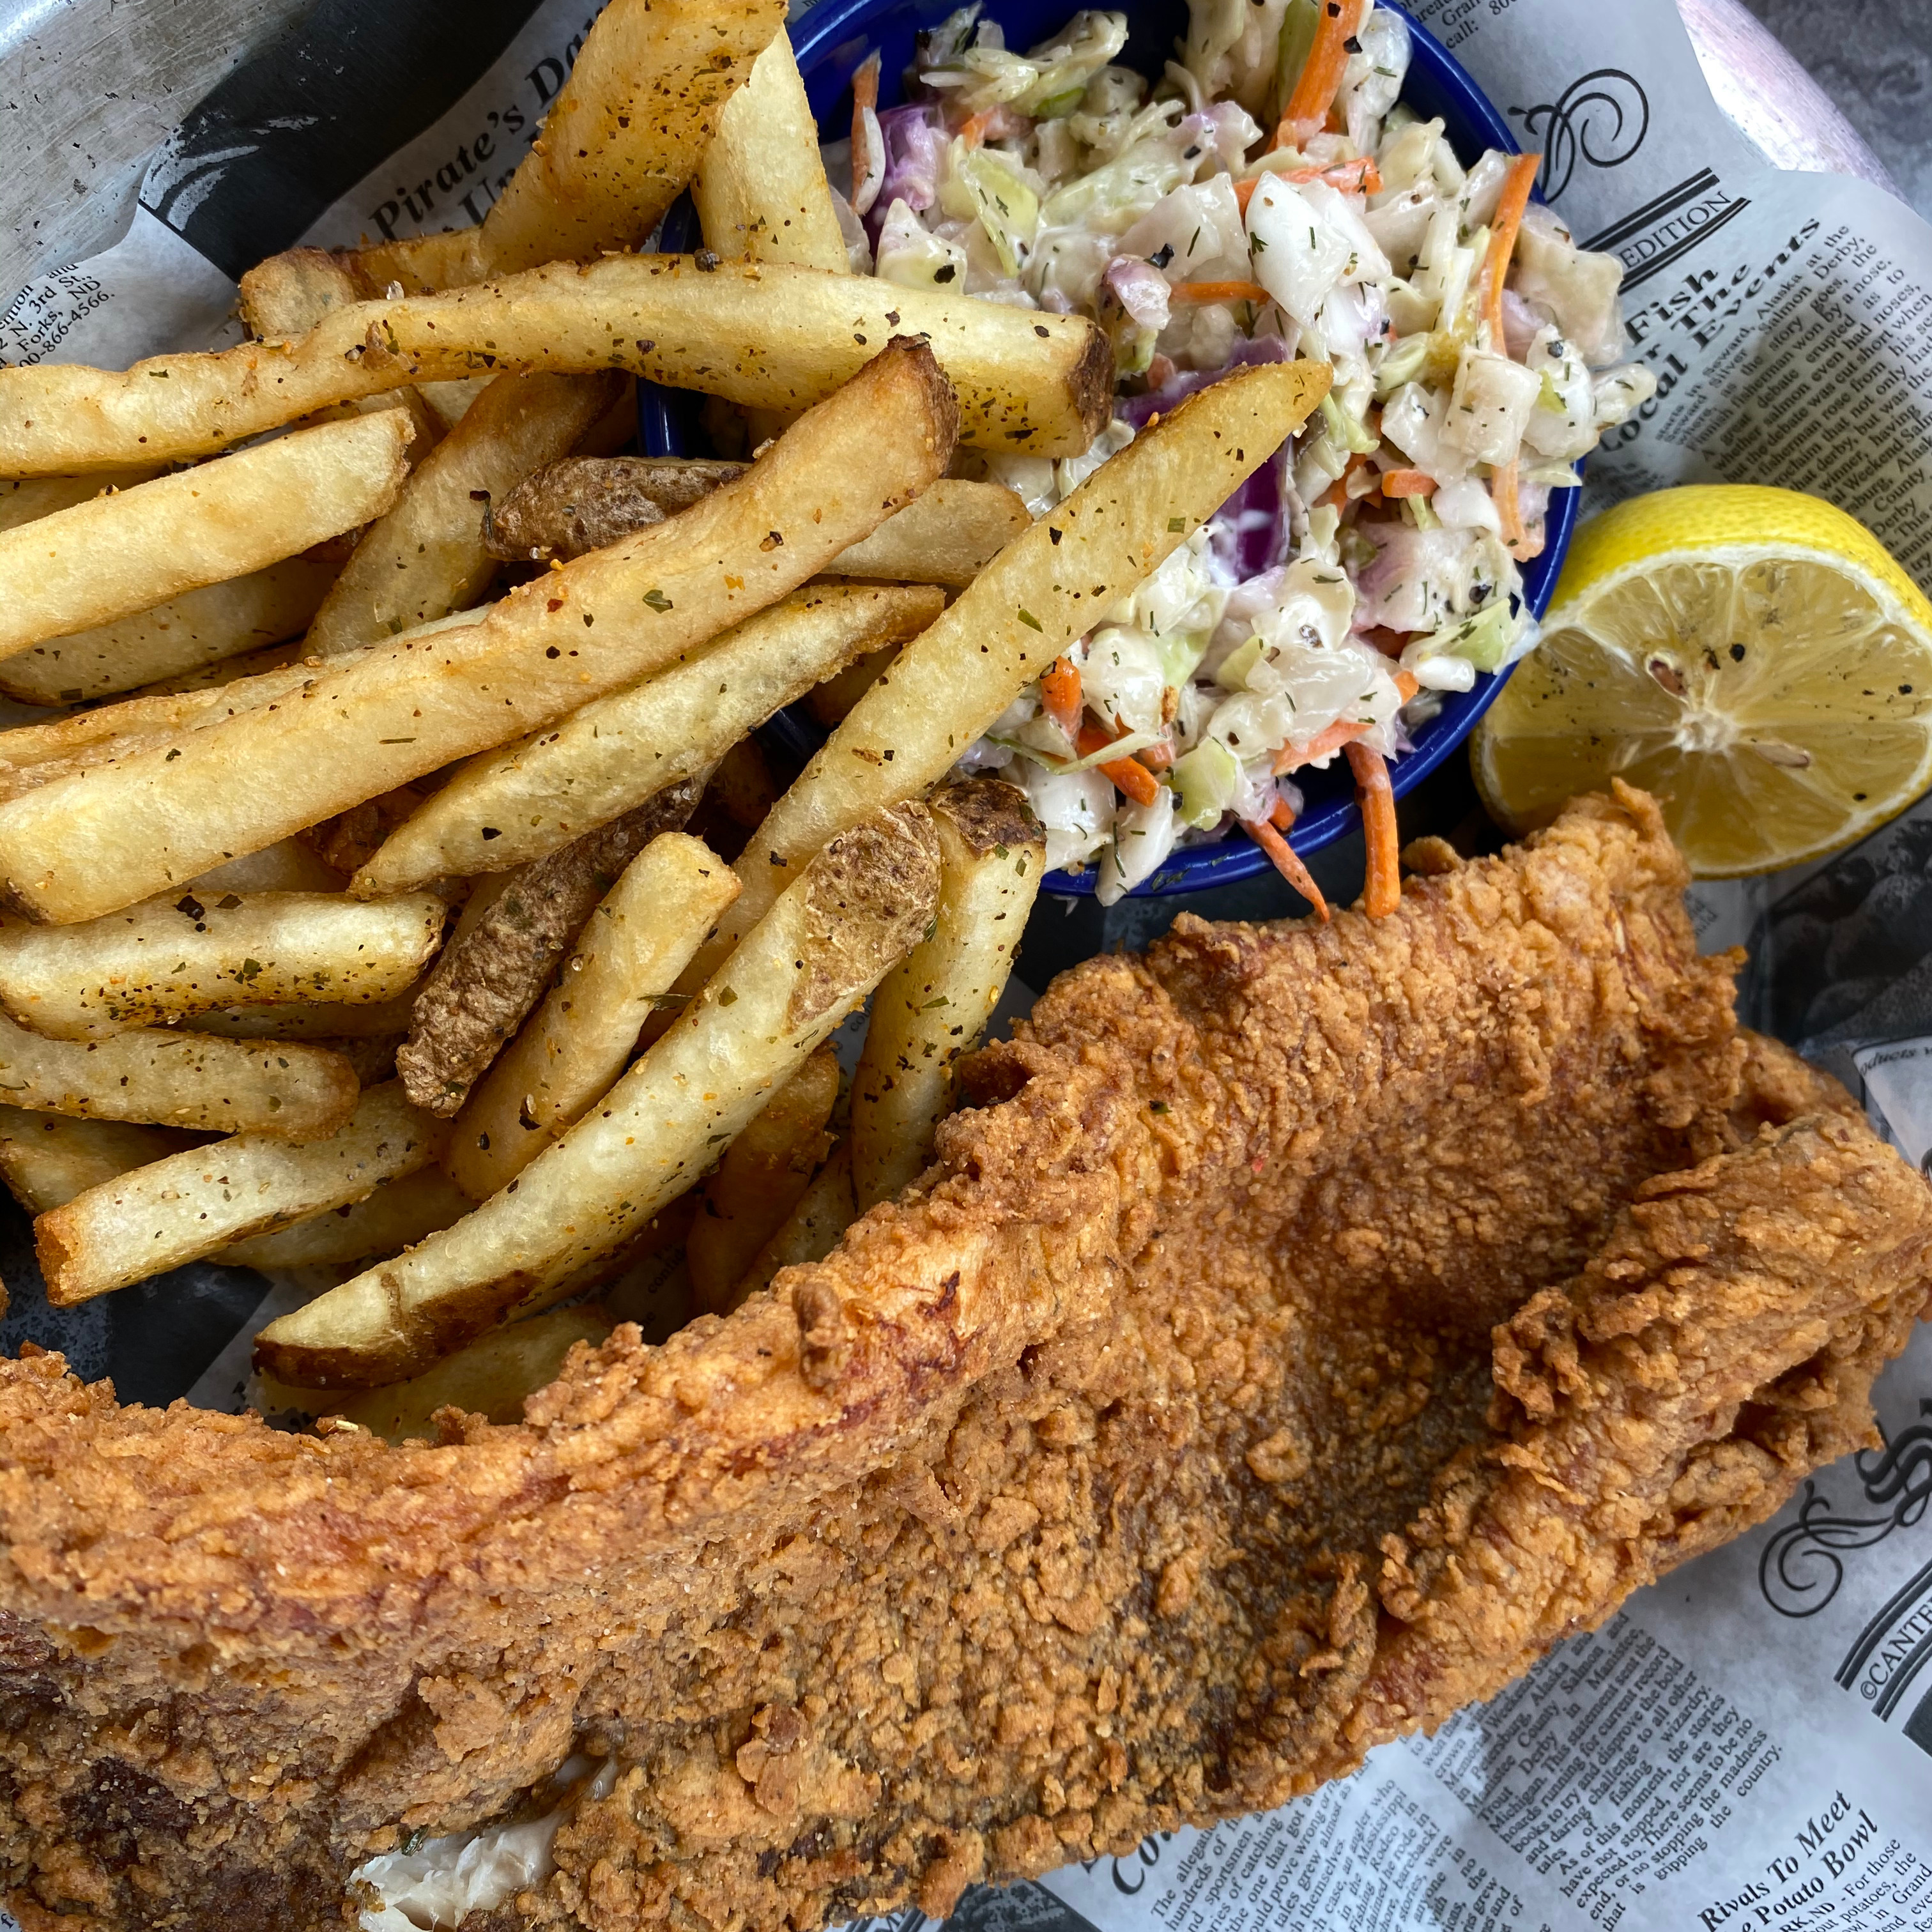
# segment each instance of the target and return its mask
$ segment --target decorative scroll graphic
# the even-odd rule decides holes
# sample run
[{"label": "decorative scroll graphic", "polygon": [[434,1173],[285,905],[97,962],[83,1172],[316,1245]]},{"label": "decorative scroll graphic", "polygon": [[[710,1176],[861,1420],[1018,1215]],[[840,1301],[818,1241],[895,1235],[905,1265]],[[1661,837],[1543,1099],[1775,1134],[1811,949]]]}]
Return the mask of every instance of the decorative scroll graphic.
[{"label": "decorative scroll graphic", "polygon": [[[1867,1504],[1882,1514],[1867,1516],[1834,1514],[1832,1502],[1808,1480],[1797,1519],[1769,1540],[1761,1556],[1759,1572],[1760,1588],[1770,1606],[1789,1618],[1816,1616],[1833,1600],[1844,1579],[1843,1552],[1875,1546],[1899,1528],[1917,1524],[1932,1502],[1932,1422],[1923,1420],[1905,1429],[1877,1451],[1859,1451],[1853,1460]],[[1919,1403],[1921,1417],[1932,1416],[1932,1399]],[[1855,1675],[1858,1665],[1849,1658],[1846,1664]],[[1932,1568],[1924,1580],[1932,1582]]]},{"label": "decorative scroll graphic", "polygon": [[1586,74],[1571,83],[1555,102],[1509,110],[1522,122],[1532,142],[1541,144],[1545,157],[1538,184],[1545,200],[1554,203],[1568,187],[1579,160],[1598,170],[1616,167],[1630,159],[1640,149],[1649,130],[1650,111],[1647,94],[1634,77],[1620,70],[1604,68]]}]

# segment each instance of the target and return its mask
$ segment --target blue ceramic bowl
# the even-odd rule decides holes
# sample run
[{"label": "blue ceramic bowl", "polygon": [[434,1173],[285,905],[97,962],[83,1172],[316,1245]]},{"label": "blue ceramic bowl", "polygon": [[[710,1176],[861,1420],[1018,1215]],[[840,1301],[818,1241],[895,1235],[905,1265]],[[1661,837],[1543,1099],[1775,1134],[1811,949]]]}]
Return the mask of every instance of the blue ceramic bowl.
[{"label": "blue ceramic bowl", "polygon": [[[938,25],[955,10],[956,0],[823,0],[793,27],[795,53],[813,109],[829,139],[850,132],[851,75],[870,51],[882,52],[880,105],[897,105],[917,34]],[[1515,153],[1520,148],[1504,118],[1441,43],[1411,19],[1413,53],[1402,99],[1424,118],[1442,118],[1448,137],[1466,164],[1486,148]],[[1503,676],[1480,676],[1472,692],[1448,695],[1438,714],[1414,733],[1414,749],[1391,766],[1394,794],[1402,797],[1461,745],[1500,688]],[[1270,862],[1238,831],[1218,844],[1178,849],[1135,893],[1137,896],[1193,891],[1265,872]],[[1360,817],[1346,762],[1337,759],[1330,770],[1297,774],[1306,806],[1290,837],[1294,848],[1306,855],[1358,828]],[[697,422],[698,398],[646,386],[640,394],[643,446],[649,454],[682,454],[706,446]],[[1125,0],[1131,35],[1120,62],[1156,76],[1186,25],[1186,7],[1172,0]],[[1540,617],[1550,600],[1576,518],[1578,491],[1565,490],[1552,496],[1544,551],[1522,573],[1530,609]],[[1047,38],[1076,11],[1081,0],[988,0],[986,12],[1004,26],[1008,45],[1022,49]],[[782,714],[768,728],[788,749],[806,757],[824,740],[824,732],[801,712]],[[699,245],[695,219],[687,198],[667,217],[660,244],[668,251],[683,252]],[[1072,896],[1094,892],[1097,868],[1048,874],[1042,890]]]}]

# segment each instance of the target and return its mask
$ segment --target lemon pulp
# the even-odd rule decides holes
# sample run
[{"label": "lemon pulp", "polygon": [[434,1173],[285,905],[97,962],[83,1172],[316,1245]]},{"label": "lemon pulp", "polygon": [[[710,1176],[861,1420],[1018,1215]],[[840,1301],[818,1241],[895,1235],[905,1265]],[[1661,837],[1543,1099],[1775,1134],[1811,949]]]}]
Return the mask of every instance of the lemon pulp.
[{"label": "lemon pulp", "polygon": [[1568,797],[1619,777],[1658,796],[1673,837],[1699,876],[1729,876],[1778,868],[1840,849],[1897,814],[1932,784],[1932,607],[1864,526],[1820,500],[1792,492],[1741,486],[1692,487],[1639,497],[1594,519],[1579,533],[1536,651],[1516,668],[1472,740],[1474,771],[1486,805],[1513,831],[1549,821]]}]

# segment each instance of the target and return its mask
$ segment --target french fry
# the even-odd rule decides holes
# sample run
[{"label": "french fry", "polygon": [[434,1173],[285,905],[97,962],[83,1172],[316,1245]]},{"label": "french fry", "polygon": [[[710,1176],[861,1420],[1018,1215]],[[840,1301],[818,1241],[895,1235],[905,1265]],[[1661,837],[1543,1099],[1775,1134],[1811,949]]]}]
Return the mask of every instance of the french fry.
[{"label": "french fry", "polygon": [[920,588],[812,586],[738,626],[695,661],[585,706],[556,725],[468,765],[398,828],[353,879],[352,890],[374,896],[405,890],[430,879],[507,869],[554,850],[717,761],[729,746],[862,651],[916,634],[938,616],[944,601],[937,591]]},{"label": "french fry", "polygon": [[607,374],[582,377],[538,374],[502,376],[494,382],[411,476],[392,507],[366,532],[308,628],[308,651],[326,658],[382,640],[476,602],[495,574],[496,563],[484,548],[482,512],[476,496],[506,494],[533,470],[566,455],[601,418],[623,384],[622,377]]},{"label": "french fry", "polygon": [[382,1184],[362,1200],[314,1214],[272,1232],[232,1244],[210,1257],[225,1264],[248,1266],[265,1271],[316,1266],[338,1266],[389,1256],[453,1223],[473,1204],[436,1166]]},{"label": "french fry", "polygon": [[754,1293],[766,1290],[783,1268],[823,1259],[830,1254],[856,1216],[851,1168],[851,1144],[849,1137],[839,1142],[779,1228],[766,1243],[733,1293],[730,1306],[740,1306]]},{"label": "french fry", "polygon": [[256,571],[358,526],[386,510],[403,478],[407,424],[392,411],[376,417],[322,424],[211,464],[92,500],[0,535],[0,579],[8,593],[0,602],[0,653],[10,658],[34,644],[112,622],[194,589]]},{"label": "french fry", "polygon": [[787,34],[782,28],[755,61],[746,86],[727,102],[691,188],[706,245],[724,259],[784,262],[842,274],[849,272],[849,255],[833,208],[820,150],[818,132]]},{"label": "french fry", "polygon": [[716,131],[720,114],[784,19],[782,0],[613,0],[587,33],[567,82],[547,112],[542,135],[476,229],[363,250],[353,260],[357,274],[376,289],[398,279],[410,289],[446,287],[562,258],[584,260],[643,243],[686,182]]},{"label": "french fry", "polygon": [[875,652],[868,652],[808,693],[804,700],[808,710],[816,722],[829,729],[841,722],[868,689],[897,659],[900,647],[894,646]]},{"label": "french fry", "polygon": [[595,1347],[608,1336],[613,1324],[595,1304],[579,1304],[552,1310],[490,1332],[409,1382],[346,1399],[326,1391],[296,1389],[263,1376],[260,1383],[263,1408],[336,1418],[396,1444],[414,1438],[433,1442],[440,1438],[434,1418],[442,1409],[455,1409],[501,1424],[520,1421],[526,1399],[556,1380],[572,1348],[580,1341]]},{"label": "french fry", "polygon": [[680,829],[697,804],[702,780],[692,778],[662,792],[639,808],[512,875],[478,919],[458,932],[417,1000],[398,1067],[416,1103],[445,1118],[458,1112],[472,1088],[541,999],[555,967],[630,861],[662,834]]},{"label": "french fry", "polygon": [[832,399],[802,418],[746,475],[675,520],[521,587],[461,629],[428,628],[319,672],[292,698],[256,706],[109,764],[66,776],[0,804],[0,879],[32,916],[64,924],[112,911],[400,785],[457,758],[492,748],[659,669],[789,592],[942,473],[952,454],[956,414],[944,376],[922,344],[890,346]]},{"label": "french fry", "polygon": [[931,1164],[935,1127],[955,1102],[957,1060],[974,1046],[1003,993],[1044,871],[1045,839],[1022,791],[1003,781],[981,778],[943,788],[928,801],[942,852],[942,878],[938,914],[931,933],[886,977],[873,999],[866,1038],[852,1088],[850,1142],[854,1197],[859,1212],[897,1195]]},{"label": "french fry", "polygon": [[838,1097],[841,1074],[836,1054],[823,1044],[766,1103],[730,1143],[713,1172],[700,1186],[698,1205],[686,1243],[686,1257],[699,1310],[718,1313],[729,1312],[740,1279],[804,1194],[829,1148],[826,1126]]},{"label": "french fry", "polygon": [[132,452],[174,458],[208,453],[334,404],[428,381],[526,370],[580,374],[611,368],[758,408],[797,412],[844,386],[894,336],[924,337],[957,393],[962,440],[1003,452],[1058,457],[1082,454],[1111,416],[1114,362],[1106,334],[1087,320],[1018,308],[946,290],[920,289],[781,264],[719,263],[711,256],[613,255],[584,268],[561,264],[442,295],[362,303],[332,314],[307,335],[288,341],[151,358],[122,374],[55,364],[0,370],[0,475],[76,472],[126,464]]},{"label": "french fry", "polygon": [[374,1387],[419,1372],[438,1354],[467,1341],[512,1312],[542,1307],[572,1271],[620,1246],[658,1210],[684,1191],[918,937],[933,910],[939,872],[935,839],[922,808],[908,804],[872,818],[827,847],[710,984],[592,1112],[476,1211],[394,1262],[362,1274],[269,1325],[256,1340],[256,1366],[284,1380],[308,1388]]},{"label": "french fry", "polygon": [[419,988],[412,987],[395,998],[372,1005],[352,1006],[332,1001],[295,1001],[253,1006],[226,1005],[197,1013],[183,1023],[192,1030],[233,1039],[327,1041],[405,1036]]},{"label": "french fry", "polygon": [[[674,514],[743,472],[747,465],[719,460],[625,458],[566,460],[526,478],[493,511],[486,541],[493,556],[522,561],[567,560],[620,540]],[[1016,492],[985,482],[944,478],[824,568],[826,574],[937,584],[964,587],[1031,519]]]},{"label": "french fry", "polygon": [[[322,249],[299,248],[268,259],[244,274],[239,285],[242,320],[252,335],[261,340],[279,340],[304,334],[332,312],[358,302],[365,292],[343,262]],[[446,422],[425,398],[410,389],[362,398],[347,406],[358,414],[390,407],[406,411],[413,432],[407,459],[412,466],[422,461],[446,431]]]},{"label": "french fry", "polygon": [[214,1252],[231,1243],[368,1196],[377,1185],[428,1167],[440,1152],[443,1130],[408,1104],[398,1082],[364,1092],[350,1120],[334,1135],[296,1147],[282,1137],[248,1133],[184,1151],[96,1186],[35,1220],[34,1239],[50,1304],[73,1305]]},{"label": "french fry", "polygon": [[700,841],[676,832],[657,836],[628,866],[585,925],[578,948],[542,1005],[472,1093],[452,1132],[445,1164],[454,1181],[480,1202],[505,1186],[605,1094],[623,1072],[644,1023],[740,888],[736,874]]},{"label": "french fry", "polygon": [[9,530],[98,496],[145,482],[158,472],[158,466],[149,465],[115,472],[97,471],[77,476],[47,476],[0,482],[0,531]]},{"label": "french fry", "polygon": [[0,1178],[22,1207],[35,1216],[62,1205],[91,1188],[182,1150],[185,1137],[168,1130],[109,1120],[80,1118],[0,1105]]},{"label": "french fry", "polygon": [[55,928],[17,926],[0,930],[0,1004],[20,1024],[54,1039],[85,1040],[173,1022],[220,1007],[298,1000],[308,994],[346,1006],[372,1005],[395,998],[412,985],[440,945],[448,908],[440,897],[427,892],[365,904],[339,893],[269,892],[202,898],[190,891],[176,901],[155,900],[78,926]]},{"label": "french fry", "polygon": [[220,865],[190,882],[188,890],[201,897],[220,897],[229,892],[326,892],[341,890],[343,878],[302,839],[292,838]]},{"label": "french fry", "polygon": [[130,690],[158,680],[186,675],[303,633],[342,568],[344,556],[334,546],[324,545],[226,581],[208,584],[97,628],[46,640],[0,663],[0,692],[26,703],[47,705],[81,701]]},{"label": "french fry", "polygon": [[262,1132],[293,1142],[314,1140],[335,1132],[352,1112],[360,1088],[355,1071],[339,1054],[294,1043],[259,1048],[238,1041],[159,1030],[141,1030],[88,1042],[49,1040],[0,1018],[0,1092],[22,1108],[104,1120],[153,1124],[218,1133]]},{"label": "french fry", "polygon": [[1057,508],[1011,543],[940,619],[903,650],[891,675],[867,691],[778,804],[749,845],[765,862],[746,869],[746,890],[686,974],[684,986],[700,983],[829,838],[881,806],[925,793],[1035,676],[1150,573],[1306,419],[1329,386],[1326,366],[1293,362],[1246,368],[1202,390],[1100,467]]}]

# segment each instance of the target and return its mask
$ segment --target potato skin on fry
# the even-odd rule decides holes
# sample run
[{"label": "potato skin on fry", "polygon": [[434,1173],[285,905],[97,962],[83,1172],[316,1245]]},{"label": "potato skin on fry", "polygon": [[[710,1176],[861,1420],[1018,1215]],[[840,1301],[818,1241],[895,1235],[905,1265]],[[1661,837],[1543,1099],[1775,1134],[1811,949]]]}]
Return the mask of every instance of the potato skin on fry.
[{"label": "potato skin on fry", "polygon": [[452,1178],[475,1199],[482,1201],[509,1181],[597,1102],[621,1075],[659,995],[668,991],[740,887],[736,873],[699,839],[667,830],[642,850],[586,921],[578,946],[542,1005],[472,1092],[452,1132],[446,1164]]},{"label": "potato skin on fry", "polygon": [[[748,465],[718,459],[568,458],[527,478],[491,513],[488,540],[493,556],[530,562],[569,560],[664,520],[743,472]],[[1015,492],[994,484],[941,478],[916,500],[825,566],[822,574],[964,586],[1008,541],[1030,525],[1024,504]]]},{"label": "potato skin on fry", "polygon": [[399,1072],[413,1102],[442,1118],[458,1113],[473,1085],[542,997],[557,962],[630,861],[662,833],[680,828],[697,806],[703,781],[694,778],[670,788],[622,818],[592,832],[515,874],[477,924],[448,947],[415,1006],[408,1041],[397,1056]]},{"label": "potato skin on fry", "polygon": [[514,1312],[536,1310],[562,1298],[572,1277],[616,1250],[692,1182],[922,932],[935,903],[940,872],[937,839],[923,807],[910,802],[873,814],[827,846],[704,989],[593,1111],[474,1214],[388,1264],[368,1271],[266,1328],[256,1340],[256,1365],[284,1381],[310,1388],[371,1387],[404,1378]]}]

